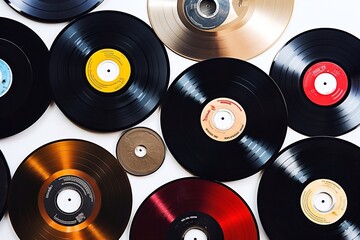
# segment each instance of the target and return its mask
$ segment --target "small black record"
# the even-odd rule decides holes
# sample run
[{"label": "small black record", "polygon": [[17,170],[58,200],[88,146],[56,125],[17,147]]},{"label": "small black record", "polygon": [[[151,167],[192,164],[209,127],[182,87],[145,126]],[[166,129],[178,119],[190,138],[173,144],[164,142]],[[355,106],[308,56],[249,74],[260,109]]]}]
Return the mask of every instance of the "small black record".
[{"label": "small black record", "polygon": [[320,239],[336,240],[347,239],[357,239],[360,233],[360,174],[360,148],[355,145],[344,140],[328,137],[317,137],[299,141],[285,148],[278,157],[265,171],[260,182],[258,192],[258,209],[261,221],[266,233],[270,239],[286,240]]},{"label": "small black record", "polygon": [[155,111],[167,89],[169,78],[169,63],[165,48],[149,26],[138,18],[121,12],[111,11],[100,11],[82,16],[65,27],[56,39],[51,49],[50,64],[50,80],[56,104],[69,119],[81,126],[97,131],[114,131],[126,129],[142,121]]},{"label": "small black record", "polygon": [[38,21],[49,22],[61,22],[73,19],[85,13],[90,11],[104,1],[102,0],[69,0],[65,1],[43,0],[5,0],[5,2],[15,10],[21,14],[27,17]]},{"label": "small black record", "polygon": [[6,210],[7,201],[7,197],[8,189],[10,183],[11,177],[9,168],[5,158],[2,152],[0,150],[0,220],[1,220]]},{"label": "small black record", "polygon": [[49,53],[47,47],[36,33],[26,26],[13,20],[5,18],[0,18],[0,114],[0,138],[11,136],[24,130],[33,124],[40,118],[47,108],[51,100],[50,89],[48,79],[48,67]]},{"label": "small black record", "polygon": [[265,166],[279,150],[283,143],[287,128],[287,114],[285,102],[279,89],[270,77],[254,65],[241,60],[229,58],[217,58],[198,63],[189,68],[178,76],[169,89],[161,111],[161,125],[164,138],[170,151],[178,162],[186,169],[195,175],[214,180],[228,181],[240,179],[254,174]]},{"label": "small black record", "polygon": [[296,131],[305,135],[312,136],[326,135],[329,136],[338,136],[350,131],[360,124],[360,40],[356,37],[346,32],[340,30],[327,28],[320,28],[307,31],[296,36],[287,43],[279,52],[274,60],[270,72],[270,76],[276,81],[283,93],[288,107],[289,117],[289,126]]}]

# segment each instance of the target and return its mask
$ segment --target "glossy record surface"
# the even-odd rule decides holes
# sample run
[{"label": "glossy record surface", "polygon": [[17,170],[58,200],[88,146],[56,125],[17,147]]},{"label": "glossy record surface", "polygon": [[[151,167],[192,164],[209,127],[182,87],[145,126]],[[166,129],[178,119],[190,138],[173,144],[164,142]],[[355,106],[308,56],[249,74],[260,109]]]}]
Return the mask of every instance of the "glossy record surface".
[{"label": "glossy record surface", "polygon": [[[65,240],[74,240],[87,239],[100,240],[119,239],[123,232],[128,222],[130,215],[132,203],[132,198],[130,185],[125,172],[117,161],[109,152],[95,144],[89,142],[78,140],[64,140],[47,144],[34,151],[23,161],[15,173],[12,182],[9,195],[9,213],[11,222],[16,232],[20,239]],[[39,192],[47,180],[56,175],[64,176],[71,175],[74,170],[80,172],[77,176],[84,179],[84,176],[90,176],[91,184],[93,189],[99,189],[100,193],[100,200],[95,198],[95,208],[100,208],[96,216],[92,215],[82,223],[71,227],[62,226],[49,218],[43,218],[41,214],[42,209],[39,204],[41,200]]]},{"label": "glossy record surface", "polygon": [[[269,238],[283,240],[294,239],[298,240],[309,239],[350,240],[358,239],[360,235],[360,194],[358,190],[360,186],[360,164],[359,160],[360,154],[360,148],[353,144],[340,139],[321,137],[315,137],[297,142],[284,149],[276,160],[265,170],[260,182],[258,192],[258,210],[262,224]],[[347,209],[343,217],[333,224],[327,225],[320,225],[311,221],[304,215],[300,205],[300,198],[304,189],[308,184],[317,179],[329,179],[336,182],[345,190],[347,198]]]},{"label": "glossy record surface", "polygon": [[2,152],[0,150],[0,220],[1,220],[7,209],[7,202],[8,190],[11,178],[11,176],[9,168],[5,158]]},{"label": "glossy record surface", "polygon": [[[250,209],[242,198],[229,188],[222,184],[206,180],[195,178],[183,178],[166,184],[154,191],[141,205],[137,211],[131,226],[130,235],[130,240],[150,240],[154,239],[163,240],[170,240],[169,236],[172,230],[171,225],[182,216],[193,213],[202,213],[212,217],[220,226],[225,240],[255,240],[259,239],[257,225],[253,215]],[[177,225],[179,228],[186,227],[181,223]],[[214,239],[210,233],[209,239]],[[211,228],[207,231],[212,232]]]},{"label": "glossy record surface", "polygon": [[[350,131],[359,125],[360,121],[360,100],[359,96],[360,92],[360,40],[356,37],[346,32],[340,30],[323,28],[325,29],[314,29],[300,34],[289,41],[279,52],[273,62],[270,72],[270,76],[276,81],[283,93],[288,107],[289,117],[289,126],[293,129],[305,135],[312,136],[326,135],[329,136],[338,136]],[[330,106],[320,106],[310,101],[306,96],[302,87],[304,75],[307,69],[315,63],[325,61],[332,62],[340,66],[345,72],[348,78],[349,86],[346,94],[343,99],[339,102]]]},{"label": "glossy record surface", "polygon": [[[79,18],[66,27],[59,35],[51,48],[50,71],[50,78],[56,104],[68,118],[83,127],[98,131],[114,131],[126,129],[142,121],[155,111],[167,89],[169,78],[169,63],[165,49],[150,27],[139,19],[126,13],[111,11],[102,11],[89,14]],[[86,77],[85,68],[88,59],[94,52],[107,48],[114,49],[124,54],[129,60],[131,67],[131,75],[127,84],[121,90],[111,93],[104,93],[97,90],[90,85]]]},{"label": "glossy record surface", "polygon": [[70,20],[74,18],[91,10],[104,1],[102,0],[64,0],[60,1],[56,0],[5,0],[12,8],[27,17],[32,18],[39,21],[52,22],[58,22]]},{"label": "glossy record surface", "polygon": [[0,131],[0,138],[7,137],[18,133],[29,127],[39,119],[46,110],[51,100],[51,96],[47,70],[48,66],[49,53],[47,47],[36,33],[26,26],[16,21],[5,18],[0,18],[0,59],[6,62],[10,67],[12,74],[12,83],[10,88],[7,93],[0,98]]},{"label": "glossy record surface", "polygon": [[[215,180],[226,181],[241,179],[254,174],[265,166],[279,150],[283,143],[287,128],[287,113],[285,103],[280,91],[271,78],[262,71],[249,63],[236,59],[221,58],[204,61],[196,64],[187,69],[177,77],[168,90],[161,112],[161,125],[164,138],[170,151],[178,162],[186,169],[193,174],[202,177]],[[240,136],[228,142],[220,142],[212,139],[206,135],[201,125],[200,116],[205,105],[212,100],[221,97],[231,98],[243,107],[247,119],[246,126]]]}]

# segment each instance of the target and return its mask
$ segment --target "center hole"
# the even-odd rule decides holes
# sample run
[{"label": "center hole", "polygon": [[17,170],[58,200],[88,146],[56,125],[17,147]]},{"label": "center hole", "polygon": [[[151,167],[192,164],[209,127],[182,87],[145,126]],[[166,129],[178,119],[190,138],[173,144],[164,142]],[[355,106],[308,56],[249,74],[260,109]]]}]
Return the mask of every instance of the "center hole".
[{"label": "center hole", "polygon": [[136,147],[135,148],[134,152],[137,157],[142,158],[146,156],[147,154],[147,148],[145,146],[141,145],[140,145]]},{"label": "center hole", "polygon": [[199,11],[201,14],[202,15],[207,18],[213,17],[217,11],[218,8],[217,3],[215,0],[201,0],[199,6]]}]

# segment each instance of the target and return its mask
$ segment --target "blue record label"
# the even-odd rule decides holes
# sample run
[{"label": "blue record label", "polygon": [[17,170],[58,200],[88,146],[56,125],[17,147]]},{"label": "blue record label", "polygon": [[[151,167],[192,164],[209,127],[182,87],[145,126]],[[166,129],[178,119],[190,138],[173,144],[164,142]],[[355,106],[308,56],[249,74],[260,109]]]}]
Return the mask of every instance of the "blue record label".
[{"label": "blue record label", "polygon": [[7,63],[1,59],[0,60],[0,97],[2,97],[8,92],[11,87],[12,81],[12,73],[11,69]]}]

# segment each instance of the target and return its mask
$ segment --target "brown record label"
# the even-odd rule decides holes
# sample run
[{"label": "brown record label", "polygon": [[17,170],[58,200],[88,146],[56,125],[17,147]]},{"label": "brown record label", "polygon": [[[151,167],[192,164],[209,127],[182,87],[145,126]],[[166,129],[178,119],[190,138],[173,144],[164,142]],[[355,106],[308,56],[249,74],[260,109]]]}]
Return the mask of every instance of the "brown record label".
[{"label": "brown record label", "polygon": [[138,127],[129,130],[122,135],[118,142],[117,147],[117,157],[121,164],[128,173],[138,176],[148,175],[156,171],[162,164],[165,158],[165,145],[163,141],[159,135],[154,131],[150,129],[142,127]]},{"label": "brown record label", "polygon": [[301,195],[300,204],[303,212],[306,217],[313,222],[320,225],[329,225],[334,223],[340,219],[344,214],[346,210],[347,206],[347,197],[345,192],[342,187],[335,182],[331,180],[327,179],[319,179],[312,182],[306,186]]},{"label": "brown record label", "polygon": [[203,129],[206,134],[211,138],[217,141],[224,142],[230,141],[236,138],[244,131],[246,124],[246,115],[244,109],[235,101],[231,99],[227,98],[218,98],[209,102],[203,109],[201,116],[200,122]]}]

